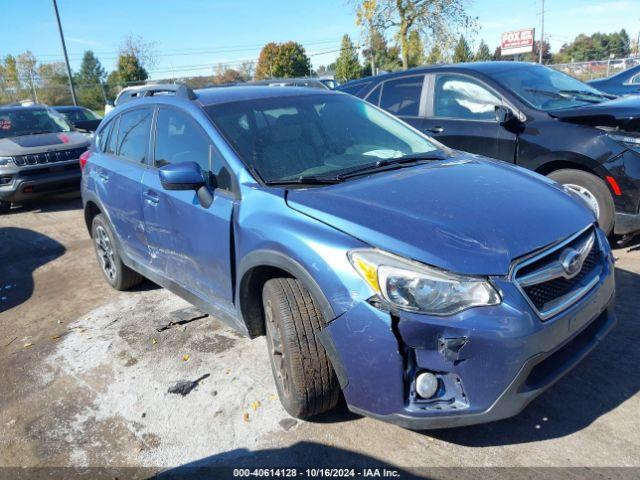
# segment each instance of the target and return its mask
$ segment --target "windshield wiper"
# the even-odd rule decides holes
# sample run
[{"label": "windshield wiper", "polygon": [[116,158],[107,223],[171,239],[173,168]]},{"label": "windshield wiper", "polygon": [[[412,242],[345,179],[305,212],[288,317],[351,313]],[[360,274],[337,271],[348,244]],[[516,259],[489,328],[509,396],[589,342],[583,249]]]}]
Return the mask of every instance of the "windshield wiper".
[{"label": "windshield wiper", "polygon": [[336,176],[330,177],[306,176],[301,176],[296,178],[290,179],[282,179],[264,182],[268,185],[273,186],[283,185],[302,184],[316,185],[329,184],[333,184],[338,183],[342,180]]},{"label": "windshield wiper", "polygon": [[53,132],[48,130],[46,131],[35,131],[23,134],[21,135],[35,135],[40,134],[57,133],[62,133],[60,132]]},{"label": "windshield wiper", "polygon": [[555,98],[562,99],[566,99],[568,95],[563,95],[555,91],[541,89],[535,88],[525,88],[524,90],[529,92],[542,94]]},{"label": "windshield wiper", "polygon": [[[589,97],[593,99],[607,99],[608,97],[603,94],[598,94],[600,93],[593,92],[586,90],[560,90],[559,93],[562,94],[567,94],[575,96],[577,95]],[[591,100],[585,100],[588,101],[593,101]]]},{"label": "windshield wiper", "polygon": [[447,157],[441,153],[413,153],[398,157],[379,160],[373,163],[364,165],[337,175],[337,179],[345,179],[374,172],[390,170],[394,168],[401,168],[405,166],[438,160],[445,160]]}]

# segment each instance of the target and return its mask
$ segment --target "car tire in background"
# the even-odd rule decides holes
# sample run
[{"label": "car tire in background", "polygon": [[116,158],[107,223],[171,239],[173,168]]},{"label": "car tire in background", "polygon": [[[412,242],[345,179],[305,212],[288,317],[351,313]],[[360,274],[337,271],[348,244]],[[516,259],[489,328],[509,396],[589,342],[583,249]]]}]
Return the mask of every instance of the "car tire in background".
[{"label": "car tire in background", "polygon": [[0,202],[0,214],[4,214],[9,212],[11,208],[11,202],[1,201]]},{"label": "car tire in background", "polygon": [[108,222],[102,214],[97,214],[93,220],[91,233],[98,261],[104,275],[108,283],[116,290],[126,290],[131,288],[138,284],[143,280],[142,276],[125,265],[122,261],[118,251],[114,236]]},{"label": "car tire in background", "polygon": [[263,302],[270,361],[280,400],[286,411],[291,415],[298,418],[308,418],[331,410],[338,402],[340,390],[338,381],[329,359],[316,334],[321,328],[324,322],[321,310],[309,291],[295,278],[274,278],[266,282],[263,288]]},{"label": "car tire in background", "polygon": [[566,186],[582,196],[596,213],[598,218],[598,223],[601,229],[608,235],[613,231],[615,216],[615,209],[612,197],[606,184],[598,177],[590,173],[579,170],[569,169],[562,169],[550,173],[548,177]]}]

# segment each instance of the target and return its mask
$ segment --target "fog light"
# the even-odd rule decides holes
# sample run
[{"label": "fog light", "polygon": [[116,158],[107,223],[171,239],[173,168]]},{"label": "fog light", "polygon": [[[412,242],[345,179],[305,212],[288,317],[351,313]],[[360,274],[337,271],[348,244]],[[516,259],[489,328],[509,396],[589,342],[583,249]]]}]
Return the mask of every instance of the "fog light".
[{"label": "fog light", "polygon": [[432,373],[428,372],[422,372],[417,376],[416,381],[416,390],[419,396],[426,399],[433,397],[436,393],[438,389],[438,380],[436,376]]}]

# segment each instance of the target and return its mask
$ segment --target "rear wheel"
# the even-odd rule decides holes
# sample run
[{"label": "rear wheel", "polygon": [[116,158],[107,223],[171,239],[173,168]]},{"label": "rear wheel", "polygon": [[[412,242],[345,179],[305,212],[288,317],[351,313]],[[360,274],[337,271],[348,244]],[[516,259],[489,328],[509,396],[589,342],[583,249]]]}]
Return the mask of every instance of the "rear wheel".
[{"label": "rear wheel", "polygon": [[11,207],[11,202],[4,201],[0,201],[0,214],[4,214],[9,212]]},{"label": "rear wheel", "polygon": [[551,173],[547,176],[552,179],[564,185],[581,196],[595,213],[598,219],[598,223],[607,235],[611,233],[613,229],[615,217],[615,209],[612,197],[606,184],[598,177],[590,173],[578,170],[568,169],[562,169]]},{"label": "rear wheel", "polygon": [[122,261],[117,249],[113,234],[106,220],[101,213],[94,217],[92,224],[92,236],[97,257],[103,273],[108,283],[116,290],[127,290],[138,284],[143,280],[142,276],[125,265]]},{"label": "rear wheel", "polygon": [[308,418],[331,410],[338,402],[340,389],[336,376],[325,351],[315,335],[323,325],[323,318],[318,305],[308,290],[295,278],[275,278],[266,282],[263,289],[263,302],[270,361],[276,385],[281,402],[288,413],[296,418]]}]

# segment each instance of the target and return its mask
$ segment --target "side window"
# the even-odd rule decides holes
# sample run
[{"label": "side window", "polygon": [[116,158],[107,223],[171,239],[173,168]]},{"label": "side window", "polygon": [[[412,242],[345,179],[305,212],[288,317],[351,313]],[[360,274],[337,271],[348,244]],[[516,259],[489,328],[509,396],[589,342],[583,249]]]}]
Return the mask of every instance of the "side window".
[{"label": "side window", "polygon": [[380,84],[370,93],[369,93],[365,99],[369,102],[374,105],[379,105],[380,99],[380,95],[382,88],[382,84]]},{"label": "side window", "polygon": [[380,107],[396,115],[415,116],[419,115],[419,106],[424,79],[424,75],[405,77],[387,81],[382,85],[382,93],[380,101]]},{"label": "side window", "polygon": [[118,124],[120,120],[119,115],[116,119],[111,122],[113,126],[110,130],[110,134],[108,135],[108,139],[106,143],[105,153],[116,155],[116,150],[118,138]]},{"label": "side window", "polygon": [[495,121],[495,106],[503,104],[500,99],[479,82],[469,77],[458,75],[450,75],[438,75],[435,86],[434,95],[434,117],[470,120]]},{"label": "side window", "polygon": [[95,143],[97,147],[100,152],[104,152],[106,148],[107,141],[109,136],[109,132],[111,131],[112,127],[115,122],[111,121],[103,127],[97,134]]},{"label": "side window", "polygon": [[155,167],[161,167],[169,164],[190,161],[198,162],[203,172],[210,172],[217,178],[215,187],[230,190],[231,186],[231,179],[230,174],[222,159],[221,155],[213,145],[208,136],[195,120],[187,113],[173,109],[161,108],[158,113],[156,124],[155,153]]},{"label": "side window", "polygon": [[142,108],[123,113],[120,117],[118,132],[118,155],[134,162],[144,163],[146,157],[152,114],[152,109],[148,108]]}]

